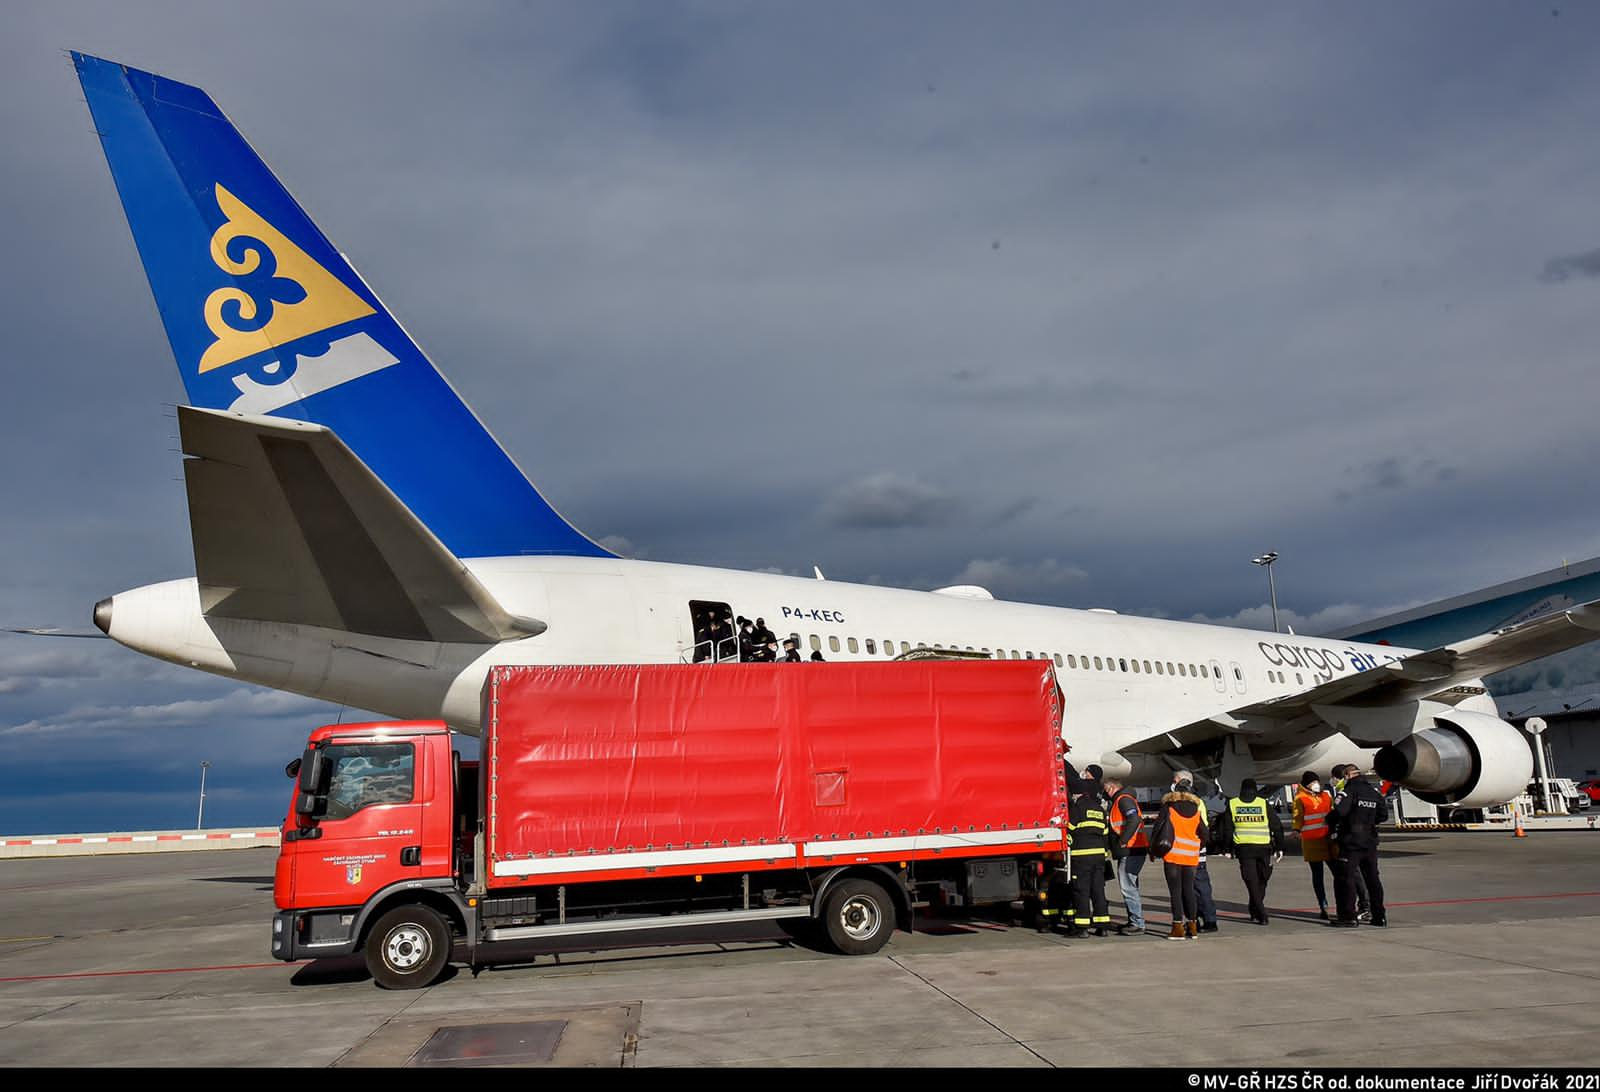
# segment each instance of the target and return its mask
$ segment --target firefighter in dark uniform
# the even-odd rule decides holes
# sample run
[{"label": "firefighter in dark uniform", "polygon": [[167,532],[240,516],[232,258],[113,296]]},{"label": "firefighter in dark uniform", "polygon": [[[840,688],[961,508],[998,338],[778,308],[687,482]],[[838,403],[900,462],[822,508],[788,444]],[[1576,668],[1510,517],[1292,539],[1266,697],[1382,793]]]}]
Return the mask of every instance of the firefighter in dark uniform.
[{"label": "firefighter in dark uniform", "polygon": [[1108,935],[1111,921],[1105,892],[1106,871],[1110,856],[1106,801],[1100,785],[1101,772],[1099,766],[1088,766],[1082,790],[1070,801],[1068,830],[1073,902],[1067,935],[1074,937]]},{"label": "firefighter in dark uniform", "polygon": [[[1073,877],[1068,867],[1057,868],[1050,876],[1040,910],[1040,928],[1049,929],[1073,926],[1075,919],[1075,899]],[[1070,759],[1063,759],[1064,778],[1069,804],[1069,828],[1068,839],[1070,844],[1070,826],[1071,804],[1087,791],[1099,789],[1100,767],[1091,764],[1081,773]]]},{"label": "firefighter in dark uniform", "polygon": [[1359,924],[1355,915],[1357,874],[1365,880],[1371,913],[1370,925],[1382,927],[1387,924],[1383,890],[1377,863],[1378,825],[1388,819],[1388,809],[1383,793],[1347,766],[1345,792],[1329,816],[1330,835],[1336,842],[1340,859],[1344,866],[1337,875],[1336,902],[1339,916],[1328,924],[1333,926],[1354,927]]}]

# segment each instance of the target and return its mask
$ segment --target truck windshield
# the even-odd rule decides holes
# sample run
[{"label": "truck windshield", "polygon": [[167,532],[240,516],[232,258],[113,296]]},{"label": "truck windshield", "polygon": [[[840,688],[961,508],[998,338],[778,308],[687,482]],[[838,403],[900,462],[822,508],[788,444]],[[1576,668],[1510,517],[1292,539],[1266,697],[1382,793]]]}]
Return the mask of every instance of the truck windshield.
[{"label": "truck windshield", "polygon": [[414,752],[411,744],[363,744],[333,744],[326,749],[332,772],[325,818],[335,820],[345,818],[368,806],[411,802],[413,798],[414,770]]}]

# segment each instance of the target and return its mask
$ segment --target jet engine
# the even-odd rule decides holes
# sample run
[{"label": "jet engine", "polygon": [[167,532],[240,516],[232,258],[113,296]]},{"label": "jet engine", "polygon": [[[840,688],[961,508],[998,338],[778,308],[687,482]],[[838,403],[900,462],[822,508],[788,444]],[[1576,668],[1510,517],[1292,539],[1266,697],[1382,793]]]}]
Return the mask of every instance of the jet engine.
[{"label": "jet engine", "polygon": [[1374,768],[1382,778],[1401,784],[1429,804],[1477,807],[1505,802],[1523,792],[1532,777],[1532,755],[1527,743],[1517,728],[1489,714],[1456,709],[1421,718],[1416,732],[1399,742],[1379,749],[1374,758]]}]

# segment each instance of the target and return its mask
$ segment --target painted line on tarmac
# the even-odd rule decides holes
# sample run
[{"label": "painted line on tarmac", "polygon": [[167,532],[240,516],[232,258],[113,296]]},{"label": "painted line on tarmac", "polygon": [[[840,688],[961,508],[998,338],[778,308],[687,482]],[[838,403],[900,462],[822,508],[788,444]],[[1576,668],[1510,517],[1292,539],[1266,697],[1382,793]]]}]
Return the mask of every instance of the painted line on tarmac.
[{"label": "painted line on tarmac", "polygon": [[194,973],[256,969],[302,965],[306,960],[289,962],[277,961],[265,963],[174,968],[68,973],[7,977],[0,977],[0,983],[80,979],[91,978]]},{"label": "painted line on tarmac", "polygon": [[[1424,907],[1466,904],[1490,903],[1589,897],[1600,897],[1600,891],[1586,891],[1561,893],[1463,898],[1402,902],[1385,902],[1386,908],[1395,907]],[[1297,908],[1279,912],[1316,914],[1319,908]]]},{"label": "painted line on tarmac", "polygon": [[33,942],[57,939],[54,935],[50,936],[8,937],[0,937],[0,944]]}]

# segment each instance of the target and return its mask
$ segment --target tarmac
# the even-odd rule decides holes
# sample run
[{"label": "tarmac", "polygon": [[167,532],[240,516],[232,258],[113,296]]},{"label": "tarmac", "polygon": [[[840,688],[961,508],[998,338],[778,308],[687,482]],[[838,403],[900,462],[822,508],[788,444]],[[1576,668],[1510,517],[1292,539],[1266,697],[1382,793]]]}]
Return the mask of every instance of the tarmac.
[{"label": "tarmac", "polygon": [[1528,836],[1459,832],[1399,833],[1386,836],[1382,861],[1391,926],[1330,930],[1317,919],[1305,865],[1291,856],[1277,869],[1268,895],[1274,921],[1265,929],[1245,922],[1243,890],[1234,861],[1211,861],[1222,929],[1193,941],[1166,942],[1167,902],[1158,867],[1144,875],[1148,936],[1075,940],[987,921],[925,922],[872,957],[845,958],[798,947],[766,925],[677,937],[669,947],[659,934],[622,949],[522,948],[522,963],[453,975],[427,990],[389,993],[374,986],[358,959],[287,965],[268,957],[274,850],[244,849],[166,855],[0,860],[0,1064],[11,1066],[338,1066],[520,1063],[607,1066],[1484,1066],[1596,1066],[1600,1055],[1600,838],[1581,830]]}]

